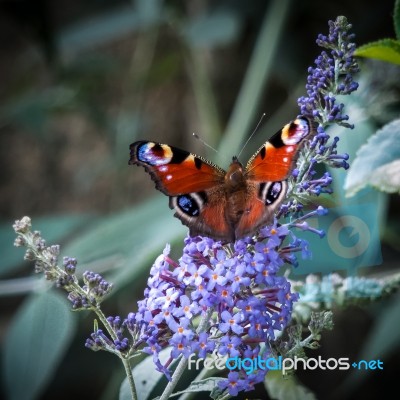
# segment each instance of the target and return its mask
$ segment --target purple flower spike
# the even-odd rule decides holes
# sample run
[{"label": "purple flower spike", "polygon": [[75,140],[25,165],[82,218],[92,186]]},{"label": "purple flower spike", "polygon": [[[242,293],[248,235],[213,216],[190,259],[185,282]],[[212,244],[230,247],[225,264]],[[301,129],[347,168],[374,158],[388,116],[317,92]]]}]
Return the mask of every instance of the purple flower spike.
[{"label": "purple flower spike", "polygon": [[329,21],[329,33],[327,36],[320,34],[316,42],[321,47],[325,49],[316,59],[314,67],[309,67],[306,89],[307,95],[298,99],[298,103],[302,114],[311,118],[323,126],[334,123],[347,127],[352,127],[348,122],[348,116],[343,113],[344,104],[337,104],[336,99],[333,95],[346,95],[351,93],[358,88],[358,83],[353,80],[353,75],[359,71],[358,66],[353,55],[355,50],[354,35],[348,33],[351,28],[345,17],[339,17],[334,21]]},{"label": "purple flower spike", "polygon": [[[135,317],[137,327],[147,345],[146,349],[157,361],[160,350],[168,346],[172,348],[170,356],[174,358],[181,356],[188,358],[193,353],[203,358],[208,354],[215,353],[221,356],[227,355],[244,357],[249,352],[258,353],[262,344],[266,341],[275,339],[275,330],[283,330],[289,321],[293,304],[298,298],[297,294],[290,292],[290,285],[284,277],[277,276],[278,269],[288,260],[286,250],[281,253],[282,243],[286,238],[291,237],[288,227],[274,223],[271,227],[262,229],[262,233],[249,244],[240,241],[234,245],[225,246],[208,238],[186,237],[182,258],[177,262],[169,258],[168,249],[163,253],[163,259],[158,258],[152,269],[144,299],[138,303],[138,311]],[[207,317],[205,330],[199,333],[194,322],[211,314]],[[306,246],[293,245],[297,251],[305,252]],[[158,265],[163,265],[163,271],[160,275]],[[172,274],[176,279],[170,279]]]}]

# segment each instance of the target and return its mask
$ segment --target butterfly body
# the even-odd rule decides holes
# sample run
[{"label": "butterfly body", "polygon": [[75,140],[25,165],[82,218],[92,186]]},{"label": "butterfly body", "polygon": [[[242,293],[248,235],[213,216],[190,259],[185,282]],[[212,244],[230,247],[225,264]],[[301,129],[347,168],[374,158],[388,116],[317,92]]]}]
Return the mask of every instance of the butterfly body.
[{"label": "butterfly body", "polygon": [[272,222],[274,213],[283,200],[287,190],[287,179],[293,169],[298,152],[303,141],[313,133],[312,124],[305,118],[298,118],[278,132],[257,151],[244,168],[235,156],[227,171],[200,157],[175,147],[150,141],[139,141],[130,145],[131,157],[129,163],[143,166],[156,184],[156,188],[168,196],[170,208],[175,209],[175,216],[189,227],[191,236],[199,235],[211,237],[215,239],[230,242],[253,233],[262,226]]}]

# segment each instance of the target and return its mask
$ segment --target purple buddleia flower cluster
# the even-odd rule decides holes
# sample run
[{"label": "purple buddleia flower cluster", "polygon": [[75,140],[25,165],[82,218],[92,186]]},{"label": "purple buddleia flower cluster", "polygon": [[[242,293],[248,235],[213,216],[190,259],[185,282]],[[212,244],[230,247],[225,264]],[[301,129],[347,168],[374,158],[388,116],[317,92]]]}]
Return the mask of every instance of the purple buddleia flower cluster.
[{"label": "purple buddleia flower cluster", "polygon": [[[120,317],[111,317],[105,318],[100,309],[100,305],[105,298],[110,292],[112,288],[112,284],[108,283],[100,274],[89,271],[83,272],[83,285],[80,285],[76,275],[77,259],[70,257],[63,257],[62,267],[58,265],[59,261],[60,247],[57,245],[47,246],[39,231],[31,231],[32,225],[29,217],[24,217],[20,220],[17,220],[13,226],[15,231],[18,235],[14,243],[16,247],[27,247],[25,255],[25,259],[30,260],[35,262],[35,273],[44,273],[45,279],[54,282],[56,286],[64,290],[68,293],[68,300],[71,302],[73,311],[84,310],[90,310],[95,311],[106,326],[107,334],[100,329],[96,329],[91,338],[86,340],[86,347],[95,350],[106,350],[118,354],[126,353],[130,345],[129,339],[123,336],[126,327]],[[135,331],[129,330],[131,336],[135,338]]]},{"label": "purple buddleia flower cluster", "polygon": [[131,344],[128,337],[124,336],[125,332],[126,325],[119,316],[108,316],[107,319],[109,329],[113,332],[113,339],[112,339],[104,333],[102,329],[98,329],[90,335],[92,336],[86,340],[85,346],[90,349],[94,351],[102,350],[106,350],[115,353],[126,354],[129,349],[131,348]]},{"label": "purple buddleia flower cluster", "polygon": [[313,120],[316,126],[316,133],[311,142],[306,144],[300,153],[296,168],[289,180],[288,196],[293,198],[281,207],[280,215],[302,212],[303,204],[312,196],[318,196],[324,193],[332,193],[332,177],[327,170],[320,177],[316,168],[318,164],[324,164],[330,167],[348,169],[349,167],[348,160],[350,156],[346,153],[339,155],[337,151],[338,137],[331,138],[325,131],[328,126],[335,124],[348,128],[354,127],[346,121],[350,118],[343,113],[344,104],[338,104],[335,96],[346,95],[350,94],[358,88],[358,84],[353,77],[359,70],[357,63],[353,55],[355,50],[354,35],[349,32],[351,26],[345,17],[339,17],[334,21],[329,21],[329,35],[318,35],[317,44],[324,49],[315,61],[315,67],[309,67],[306,87],[307,95],[299,98],[298,102],[301,114]]},{"label": "purple buddleia flower cluster", "polygon": [[[74,310],[80,309],[91,308],[96,306],[101,303],[105,296],[108,295],[112,288],[112,284],[108,283],[101,275],[90,271],[85,271],[83,274],[84,285],[82,287],[82,291],[77,291],[73,290],[69,292],[68,298],[72,304]],[[72,259],[66,258],[64,260],[64,268],[66,271],[70,264],[67,263]]]},{"label": "purple buddleia flower cluster", "polygon": [[335,96],[350,94],[358,88],[358,83],[353,80],[353,75],[359,71],[358,66],[353,56],[356,46],[352,41],[354,40],[354,34],[349,33],[351,26],[345,17],[339,17],[334,21],[329,21],[329,32],[327,36],[320,34],[317,39],[317,45],[327,50],[322,52],[315,61],[315,67],[309,67],[306,89],[307,91],[307,96],[299,98],[298,102],[302,116],[303,115],[311,118],[323,126],[334,123],[348,127],[352,126],[346,122],[349,118],[347,115],[343,114],[344,104],[337,104]]},{"label": "purple buddleia flower cluster", "polygon": [[297,214],[303,211],[303,204],[307,204],[311,198],[323,194],[330,194],[334,192],[331,186],[333,180],[329,171],[319,172],[317,168],[318,164],[324,164],[332,168],[342,168],[346,170],[349,168],[348,160],[350,156],[346,153],[342,154],[338,154],[337,149],[338,137],[331,138],[325,131],[323,127],[319,124],[316,134],[310,143],[306,143],[299,155],[297,166],[289,180],[289,189],[287,193],[289,201],[281,206],[278,216],[284,215],[287,216],[291,213]]},{"label": "purple buddleia flower cluster", "polygon": [[14,243],[16,247],[26,246],[27,248],[24,259],[28,260],[35,261],[35,273],[43,273],[46,279],[55,283],[57,287],[61,288],[68,292],[68,298],[72,304],[73,310],[84,309],[91,309],[98,306],[109,292],[112,290],[112,285],[106,281],[98,274],[88,271],[83,274],[84,285],[81,287],[75,274],[76,270],[77,262],[76,258],[64,257],[62,265],[63,269],[58,266],[60,250],[60,245],[47,246],[39,231],[31,231],[31,221],[29,217],[23,217],[21,220],[17,220],[13,226],[15,231],[18,235]]},{"label": "purple buddleia flower cluster", "polygon": [[[288,226],[275,223],[271,226],[262,229],[257,237],[238,240],[232,245],[226,245],[205,237],[186,237],[182,258],[177,263],[169,257],[169,246],[156,261],[151,270],[144,299],[138,303],[138,311],[135,316],[135,323],[141,337],[147,344],[144,351],[152,355],[158,370],[164,372],[168,378],[171,373],[168,367],[172,361],[180,356],[188,358],[192,353],[203,359],[208,354],[214,353],[219,356],[253,358],[261,354],[264,344],[276,338],[276,332],[282,332],[290,319],[293,304],[298,298],[297,294],[291,292],[289,283],[285,277],[276,275],[283,264],[293,262],[292,251],[303,250],[300,241],[296,240],[284,246],[283,241],[291,236]],[[261,374],[239,374],[244,391],[252,389],[255,383],[263,379],[266,371]],[[162,365],[158,354],[165,347],[171,347],[169,359]],[[206,322],[200,331],[197,322],[206,317]],[[126,320],[127,325],[133,322]]]}]

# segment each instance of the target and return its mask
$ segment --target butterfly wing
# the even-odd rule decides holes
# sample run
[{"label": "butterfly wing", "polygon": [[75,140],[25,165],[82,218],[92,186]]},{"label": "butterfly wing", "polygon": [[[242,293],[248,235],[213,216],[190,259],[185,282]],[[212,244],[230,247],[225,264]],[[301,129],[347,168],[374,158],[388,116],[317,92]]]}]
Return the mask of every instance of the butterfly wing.
[{"label": "butterfly wing", "polygon": [[301,117],[289,123],[274,135],[262,146],[258,150],[250,159],[246,166],[246,175],[248,179],[259,182],[276,181],[287,179],[294,167],[300,148],[304,143],[304,139],[310,137],[314,130],[312,124],[307,118]]},{"label": "butterfly wing", "polygon": [[286,181],[293,169],[298,156],[299,151],[307,138],[311,137],[315,130],[311,122],[307,118],[301,117],[286,125],[274,135],[251,157],[246,166],[245,173],[247,185],[247,197],[245,211],[237,225],[235,231],[236,237],[239,237],[251,234],[258,228],[271,222],[275,211],[284,199],[287,189],[287,185]]},{"label": "butterfly wing", "polygon": [[247,184],[247,193],[248,195],[245,204],[243,213],[235,228],[235,237],[239,238],[253,234],[258,229],[272,222],[273,221],[274,213],[285,197],[287,189],[287,181],[265,182],[258,183],[249,181]]},{"label": "butterfly wing", "polygon": [[229,225],[225,217],[225,213],[227,205],[227,200],[223,185],[219,185],[209,190],[202,192],[198,192],[170,197],[170,208],[175,209],[175,216],[181,220],[183,224],[188,225],[190,232],[190,236],[194,236],[198,235],[210,237],[216,240],[234,241],[235,238],[233,226]]},{"label": "butterfly wing", "polygon": [[226,195],[223,187],[225,171],[214,164],[202,158],[191,153],[169,145],[146,141],[138,141],[130,145],[130,156],[129,164],[143,166],[156,184],[156,188],[168,196],[170,208],[175,210],[175,216],[181,220],[183,224],[189,227],[191,236],[202,235],[220,239],[232,236],[231,230],[224,218],[224,211],[226,203]]},{"label": "butterfly wing", "polygon": [[223,182],[225,171],[204,159],[191,153],[169,145],[146,141],[138,141],[130,145],[130,156],[129,164],[134,164],[143,166],[150,175],[155,184],[157,189],[169,196],[174,196],[187,193],[204,191],[213,187]]}]

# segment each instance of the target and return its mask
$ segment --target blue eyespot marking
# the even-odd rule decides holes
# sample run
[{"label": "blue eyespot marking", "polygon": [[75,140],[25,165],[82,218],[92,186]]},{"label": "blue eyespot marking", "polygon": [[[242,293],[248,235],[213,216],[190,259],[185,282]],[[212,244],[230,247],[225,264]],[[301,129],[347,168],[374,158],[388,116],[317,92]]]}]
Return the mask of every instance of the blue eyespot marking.
[{"label": "blue eyespot marking", "polygon": [[138,148],[138,154],[137,156],[138,160],[147,164],[157,166],[169,164],[172,158],[172,152],[169,146],[151,142],[141,144]]},{"label": "blue eyespot marking", "polygon": [[198,204],[194,198],[192,196],[188,195],[181,195],[177,197],[177,204],[180,210],[184,213],[190,216],[194,217],[199,215],[200,213],[200,208]]}]

